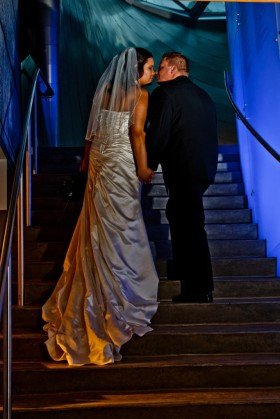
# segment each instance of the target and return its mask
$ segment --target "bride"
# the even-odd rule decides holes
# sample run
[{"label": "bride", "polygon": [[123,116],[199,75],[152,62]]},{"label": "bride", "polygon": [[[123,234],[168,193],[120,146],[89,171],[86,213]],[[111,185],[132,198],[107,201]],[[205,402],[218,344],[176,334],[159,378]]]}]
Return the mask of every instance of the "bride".
[{"label": "bride", "polygon": [[43,318],[47,323],[43,329],[49,333],[46,345],[50,355],[55,361],[66,360],[71,365],[81,365],[90,363],[101,365],[121,360],[120,349],[134,334],[141,336],[153,329],[148,324],[158,308],[157,297],[158,279],[153,262],[141,210],[139,180],[149,183],[153,175],[152,170],[147,167],[144,127],[147,113],[148,93],[144,86],[152,82],[154,74],[152,53],[142,48],[127,48],[120,55],[115,56],[100,80],[94,97],[87,131],[84,156],[81,165],[81,170],[88,170],[88,176],[83,205],[63,266],[63,272],[51,296],[42,308]]}]

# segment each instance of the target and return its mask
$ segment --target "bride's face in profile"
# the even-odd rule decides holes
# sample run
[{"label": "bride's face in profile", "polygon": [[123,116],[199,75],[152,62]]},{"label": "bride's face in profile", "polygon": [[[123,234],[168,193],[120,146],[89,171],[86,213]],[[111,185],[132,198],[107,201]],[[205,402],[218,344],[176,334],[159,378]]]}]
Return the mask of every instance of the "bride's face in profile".
[{"label": "bride's face in profile", "polygon": [[151,56],[144,65],[143,68],[143,74],[138,80],[140,86],[143,86],[151,83],[153,80],[155,74],[154,67],[154,60]]}]

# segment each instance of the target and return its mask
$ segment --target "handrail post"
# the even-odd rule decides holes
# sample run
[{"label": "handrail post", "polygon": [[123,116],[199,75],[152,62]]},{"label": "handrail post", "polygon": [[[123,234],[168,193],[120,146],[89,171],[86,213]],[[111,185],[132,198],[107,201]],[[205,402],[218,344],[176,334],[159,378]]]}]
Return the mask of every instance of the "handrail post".
[{"label": "handrail post", "polygon": [[11,391],[12,361],[12,307],[11,302],[12,298],[11,293],[11,257],[10,255],[8,265],[7,274],[5,294],[4,304],[3,319],[3,398],[4,396],[3,405],[3,419],[11,419],[12,404],[11,399]]},{"label": "handrail post", "polygon": [[32,185],[32,147],[31,143],[32,133],[31,121],[29,121],[28,128],[27,140],[26,157],[25,163],[26,179],[26,189],[25,187],[26,195],[26,225],[29,226],[31,225],[31,205],[32,189],[31,191]]},{"label": "handrail post", "polygon": [[[37,92],[35,91],[34,95],[33,114],[33,150],[32,148],[33,154],[33,169],[32,173],[35,174],[39,173],[38,172],[38,135],[37,116],[37,108],[38,104],[37,97]],[[32,206],[32,202],[31,200],[31,204]]]},{"label": "handrail post", "polygon": [[24,220],[23,213],[23,176],[21,173],[20,181],[18,198],[17,199],[17,225],[18,259],[18,306],[22,307],[24,304],[24,229],[23,218]]},{"label": "handrail post", "polygon": [[[14,231],[16,206],[17,206],[18,244],[18,304],[23,307],[24,299],[24,224],[23,187],[23,172],[24,156],[26,148],[27,134],[28,134],[27,162],[28,166],[25,180],[28,179],[28,197],[27,202],[29,202],[28,213],[28,226],[31,222],[31,178],[32,174],[31,158],[32,150],[30,130],[30,118],[34,96],[40,70],[37,68],[32,77],[32,83],[30,87],[30,94],[27,101],[24,121],[21,147],[19,151],[11,193],[10,201],[5,226],[5,232],[3,238],[3,242],[0,254],[0,322],[3,314],[3,412],[4,419],[10,419],[12,407],[11,394],[12,358],[12,291],[11,258],[12,240]],[[43,95],[53,96],[53,91],[48,83],[42,78],[43,82],[48,89]]]}]

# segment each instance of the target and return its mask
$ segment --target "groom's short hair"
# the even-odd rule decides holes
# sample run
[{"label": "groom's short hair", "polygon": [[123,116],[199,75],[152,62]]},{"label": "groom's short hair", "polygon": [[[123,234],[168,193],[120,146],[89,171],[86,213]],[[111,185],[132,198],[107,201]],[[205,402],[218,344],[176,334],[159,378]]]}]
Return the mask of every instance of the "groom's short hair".
[{"label": "groom's short hair", "polygon": [[169,52],[167,52],[163,54],[162,59],[166,59],[170,65],[175,65],[179,71],[187,71],[185,72],[189,73],[189,62],[186,56],[185,56],[179,52],[173,51]]}]

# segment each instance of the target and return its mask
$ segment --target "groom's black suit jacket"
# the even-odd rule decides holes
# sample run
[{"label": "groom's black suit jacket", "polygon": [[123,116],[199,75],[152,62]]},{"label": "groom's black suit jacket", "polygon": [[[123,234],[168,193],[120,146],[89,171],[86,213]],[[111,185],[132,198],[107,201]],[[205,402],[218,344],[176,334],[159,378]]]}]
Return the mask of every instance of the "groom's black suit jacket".
[{"label": "groom's black suit jacket", "polygon": [[214,181],[217,165],[218,144],[217,139],[216,113],[214,103],[206,92],[195,84],[186,76],[180,76],[170,81],[163,82],[153,91],[150,99],[148,117],[149,122],[146,140],[149,167],[155,170],[161,162],[165,183],[169,189],[176,184],[184,185],[185,181],[193,179],[206,186]]}]

